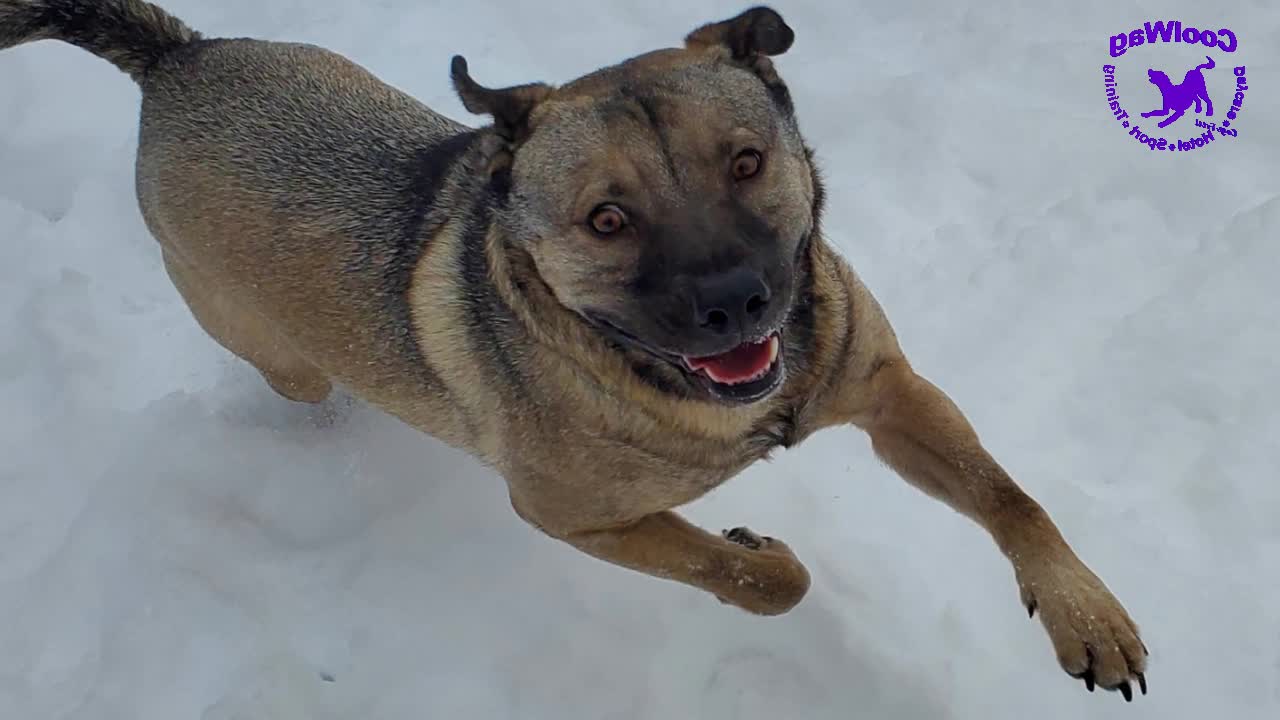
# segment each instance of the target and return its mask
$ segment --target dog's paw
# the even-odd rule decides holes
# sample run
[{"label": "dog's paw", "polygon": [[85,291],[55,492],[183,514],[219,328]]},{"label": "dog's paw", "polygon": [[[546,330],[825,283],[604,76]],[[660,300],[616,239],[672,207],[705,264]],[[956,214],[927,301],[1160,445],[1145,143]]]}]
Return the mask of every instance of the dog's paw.
[{"label": "dog's paw", "polygon": [[1147,693],[1146,673],[1148,652],[1136,625],[1122,605],[1095,574],[1076,558],[1067,562],[1026,569],[1018,575],[1022,599],[1032,618],[1038,613],[1055,649],[1060,664],[1068,674],[1083,681],[1091,693],[1097,687],[1118,692],[1128,701],[1133,701],[1134,683],[1143,695]]},{"label": "dog's paw", "polygon": [[758,615],[778,615],[789,611],[803,598],[810,586],[810,577],[807,570],[786,544],[775,538],[759,535],[744,527],[723,530],[720,535],[728,542],[746,549],[747,553],[738,555],[738,559],[727,568],[725,581],[728,591],[715,594],[720,601]]}]

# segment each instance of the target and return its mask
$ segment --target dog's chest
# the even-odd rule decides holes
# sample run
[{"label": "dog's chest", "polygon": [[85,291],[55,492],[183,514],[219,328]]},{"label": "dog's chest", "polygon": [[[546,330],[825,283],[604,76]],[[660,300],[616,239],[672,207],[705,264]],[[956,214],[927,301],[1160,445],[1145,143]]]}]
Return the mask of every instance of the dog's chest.
[{"label": "dog's chest", "polygon": [[763,418],[741,437],[731,440],[692,442],[692,452],[687,446],[682,456],[686,461],[687,475],[693,488],[706,492],[727,481],[753,464],[768,457],[779,449],[787,449],[798,443],[808,434],[797,410],[789,406]]}]

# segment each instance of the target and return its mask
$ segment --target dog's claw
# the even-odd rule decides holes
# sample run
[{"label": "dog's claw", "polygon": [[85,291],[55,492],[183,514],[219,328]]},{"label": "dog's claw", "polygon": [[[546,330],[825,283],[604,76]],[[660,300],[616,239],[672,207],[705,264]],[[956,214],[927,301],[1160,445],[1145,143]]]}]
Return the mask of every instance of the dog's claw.
[{"label": "dog's claw", "polygon": [[772,538],[763,538],[746,527],[739,527],[728,530],[724,530],[721,534],[724,539],[752,550],[759,550]]},{"label": "dog's claw", "polygon": [[1118,689],[1127,702],[1132,702],[1133,696],[1132,688],[1129,682],[1125,681],[1118,686]]},{"label": "dog's claw", "polygon": [[1034,600],[1029,602],[1027,606],[1028,614],[1029,618],[1034,618],[1037,609],[1037,605]]},{"label": "dog's claw", "polygon": [[1147,682],[1144,673],[1136,673],[1136,677],[1138,681],[1139,687],[1143,696],[1147,695],[1148,689]]},{"label": "dog's claw", "polygon": [[1084,674],[1083,677],[1087,690],[1091,693],[1095,691],[1095,681],[1092,669],[1088,669]]}]

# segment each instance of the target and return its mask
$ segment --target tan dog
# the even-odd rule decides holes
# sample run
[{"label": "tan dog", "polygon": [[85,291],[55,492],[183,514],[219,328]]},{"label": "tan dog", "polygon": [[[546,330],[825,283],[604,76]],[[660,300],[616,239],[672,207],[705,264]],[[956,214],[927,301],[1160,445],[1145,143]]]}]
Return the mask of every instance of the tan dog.
[{"label": "tan dog", "polygon": [[1131,679],[1145,691],[1146,650],[1127,611],[1073,552],[1043,509],[1002,471],[949,398],[911,370],[878,303],[821,234],[822,187],[784,85],[768,59],[789,49],[794,34],[777,13],[761,7],[693,31],[682,48],[651,52],[562,85],[486,89],[472,80],[462,58],[454,58],[453,81],[468,110],[493,116],[493,124],[477,131],[445,119],[338,55],[307,45],[204,38],[161,10],[139,0],[0,0],[0,48],[47,37],[74,43],[116,64],[139,82],[143,93],[137,179],[141,209],[174,282],[205,331],[257,368],[276,392],[298,401],[320,402],[336,382],[405,421],[471,453],[504,475],[516,513],[546,533],[606,561],[705,590],[755,614],[780,614],[797,605],[809,586],[809,574],[783,542],[741,529],[711,535],[673,513],[758,460],[831,424],[854,425],[870,434],[876,453],[913,484],[978,522],[1011,560],[1024,604],[1041,619],[1067,673],[1132,698]]}]

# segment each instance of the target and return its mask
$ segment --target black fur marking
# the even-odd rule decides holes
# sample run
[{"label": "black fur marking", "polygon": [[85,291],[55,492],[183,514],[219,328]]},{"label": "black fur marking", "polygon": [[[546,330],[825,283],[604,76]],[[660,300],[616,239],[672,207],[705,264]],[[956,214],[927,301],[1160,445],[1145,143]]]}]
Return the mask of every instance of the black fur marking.
[{"label": "black fur marking", "polygon": [[[409,294],[415,269],[421,260],[434,231],[446,218],[434,212],[437,194],[464,155],[474,146],[478,133],[466,132],[446,138],[411,154],[406,161],[394,148],[378,147],[365,149],[384,159],[379,163],[389,174],[397,177],[401,192],[396,204],[389,207],[385,217],[362,218],[362,226],[351,228],[352,252],[347,269],[353,281],[351,292],[374,292],[389,318],[383,326],[382,333],[401,356],[424,370],[424,379],[435,386],[440,386],[439,378],[429,365],[420,345],[410,306]],[[280,195],[276,202],[287,201],[288,195]]]},{"label": "black fur marking", "polygon": [[24,7],[22,13],[9,8],[5,23],[0,25],[0,49],[7,48],[38,39],[49,37],[50,23],[46,18],[48,13],[40,11],[33,7]]},{"label": "black fur marking", "polygon": [[811,238],[808,235],[802,245],[805,249],[797,262],[798,286],[796,290],[797,296],[788,325],[788,349],[795,354],[794,358],[789,356],[788,360],[793,368],[809,370],[813,360],[812,355],[815,333],[817,299],[815,295],[815,281],[812,269],[812,256],[808,249],[811,244]]},{"label": "black fur marking", "polygon": [[[421,235],[437,191],[461,156],[474,145],[479,136],[479,132],[471,131],[448,137],[438,144],[420,151],[413,158],[409,178],[410,182],[405,191],[403,200],[408,210],[403,230],[392,253],[402,262],[407,261],[408,267],[405,275],[410,275],[425,247],[426,238]],[[397,278],[397,287],[408,289],[407,279]]]},{"label": "black fur marking", "polygon": [[493,196],[498,207],[506,207],[513,184],[511,170],[508,166],[504,168],[498,169],[491,174],[489,180],[489,189]]},{"label": "black fur marking", "polygon": [[770,98],[781,112],[788,116],[793,116],[795,110],[793,101],[789,90],[785,84],[780,81],[764,83]]},{"label": "black fur marking", "polygon": [[481,193],[475,199],[459,238],[460,250],[458,258],[459,289],[462,294],[468,341],[474,351],[491,360],[487,365],[496,370],[491,379],[521,398],[528,400],[531,396],[522,368],[521,347],[528,341],[513,311],[500,295],[491,278],[491,266],[486,247],[493,216],[492,209],[498,201],[494,196]]},{"label": "black fur marking", "polygon": [[[434,234],[454,213],[437,206],[439,189],[450,184],[450,174],[467,171],[465,157],[475,146],[479,133],[472,131],[450,136],[415,150],[386,145],[377,135],[366,135],[358,145],[336,147],[323,140],[329,133],[316,133],[314,152],[328,152],[330,156],[352,155],[352,165],[383,175],[389,188],[397,188],[398,194],[389,194],[381,212],[364,213],[343,229],[350,240],[344,276],[347,292],[373,298],[381,309],[376,334],[408,365],[420,369],[420,382],[440,392],[447,392],[442,380],[431,365],[417,333],[409,296],[414,274]],[[312,206],[315,200],[296,198],[285,189],[273,199],[277,208],[297,204],[311,214],[330,215],[335,209],[322,205]]]},{"label": "black fur marking", "polygon": [[175,18],[139,0],[116,0],[109,2],[86,0],[45,0],[29,6],[35,14],[24,25],[39,32],[41,28],[53,28],[53,36],[85,49],[109,61],[138,80],[161,58],[201,36]]}]

